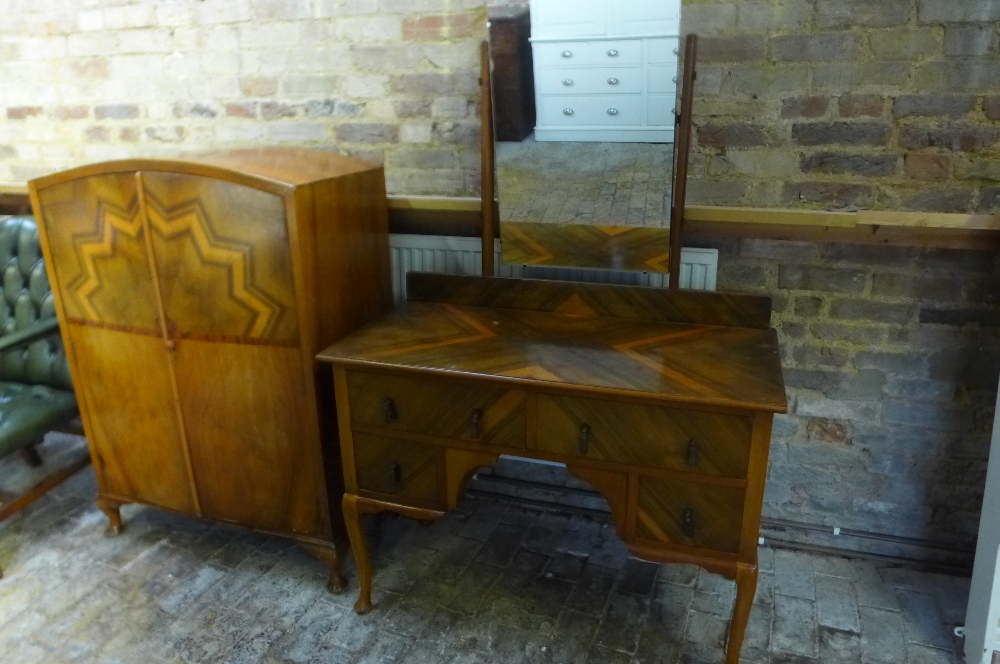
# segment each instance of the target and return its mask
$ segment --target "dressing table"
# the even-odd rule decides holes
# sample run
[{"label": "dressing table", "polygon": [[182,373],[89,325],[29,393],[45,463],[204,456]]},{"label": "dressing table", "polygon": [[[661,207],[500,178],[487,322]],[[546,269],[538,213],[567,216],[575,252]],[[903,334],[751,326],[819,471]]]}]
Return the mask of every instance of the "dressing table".
[{"label": "dressing table", "polygon": [[[619,536],[635,556],[657,562],[695,564],[736,581],[737,593],[728,637],[727,664],[737,664],[757,584],[757,547],[773,415],[787,411],[777,338],[770,326],[771,302],[767,297],[676,290],[678,282],[697,37],[687,36],[684,55],[683,96],[679,103],[650,96],[643,103],[675,106],[674,129],[660,134],[579,130],[572,139],[544,130],[544,107],[533,136],[493,144],[495,93],[488,45],[483,48],[483,277],[409,273],[407,302],[317,355],[332,370],[344,473],[344,515],[360,578],[357,613],[370,612],[373,572],[362,525],[363,515],[387,510],[428,521],[455,509],[472,474],[505,455],[566,465],[568,472],[594,487],[607,501]],[[499,210],[504,259],[526,264],[669,272],[671,289],[492,277],[493,220]],[[592,1],[590,13],[602,30],[619,18],[655,5],[642,0]],[[553,47],[534,32],[556,2],[531,0],[534,55]],[[609,44],[585,22],[565,30],[579,30],[580,45]],[[629,44],[645,55],[646,43],[637,33]],[[643,77],[663,75],[659,64]]]},{"label": "dressing table", "polygon": [[651,561],[693,563],[737,581],[737,598],[730,630],[728,662],[736,663],[756,589],[758,536],[773,414],[787,412],[777,339],[770,327],[770,298],[598,284],[411,273],[408,277],[408,302],[320,353],[318,359],[332,366],[345,479],[344,516],[360,577],[359,614],[371,611],[372,570],[361,522],[362,514],[388,510],[422,520],[434,519],[455,508],[472,473],[506,455],[564,463],[572,474],[590,484],[608,500],[618,533],[634,555]]}]

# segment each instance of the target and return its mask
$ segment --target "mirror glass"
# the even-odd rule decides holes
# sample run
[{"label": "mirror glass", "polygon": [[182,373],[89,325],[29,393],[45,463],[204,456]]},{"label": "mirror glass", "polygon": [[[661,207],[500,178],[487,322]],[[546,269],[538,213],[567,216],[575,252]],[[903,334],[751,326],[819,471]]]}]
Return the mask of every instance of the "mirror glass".
[{"label": "mirror glass", "polygon": [[[680,0],[532,0],[489,7],[497,189],[504,262],[512,262],[511,242],[560,242],[566,234],[593,234],[594,227],[638,227],[664,229],[669,227],[679,52]],[[565,227],[555,234],[553,225]],[[559,254],[550,247],[546,254]]]}]

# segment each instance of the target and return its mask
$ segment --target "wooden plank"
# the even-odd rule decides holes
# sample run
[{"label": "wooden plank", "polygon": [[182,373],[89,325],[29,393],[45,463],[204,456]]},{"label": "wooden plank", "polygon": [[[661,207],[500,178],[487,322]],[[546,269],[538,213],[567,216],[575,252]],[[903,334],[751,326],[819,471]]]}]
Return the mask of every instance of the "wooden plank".
[{"label": "wooden plank", "polygon": [[887,226],[857,226],[853,228],[832,226],[757,224],[702,221],[688,223],[685,230],[685,243],[708,242],[717,237],[754,238],[805,242],[862,244],[890,246],[931,247],[964,249],[1000,250],[1000,234],[993,230],[930,228]]},{"label": "wooden plank", "polygon": [[896,211],[875,211],[863,210],[857,213],[859,224],[929,228],[942,228],[1000,230],[1000,215],[968,215],[945,213],[931,213]]},{"label": "wooden plank", "polygon": [[0,182],[0,194],[22,195],[27,196],[29,192],[28,185],[26,182]]},{"label": "wooden plank", "polygon": [[704,221],[743,224],[801,225],[812,226],[854,227],[858,224],[858,213],[836,212],[771,208],[721,207],[710,206],[688,206],[685,211],[685,221],[690,222]]}]

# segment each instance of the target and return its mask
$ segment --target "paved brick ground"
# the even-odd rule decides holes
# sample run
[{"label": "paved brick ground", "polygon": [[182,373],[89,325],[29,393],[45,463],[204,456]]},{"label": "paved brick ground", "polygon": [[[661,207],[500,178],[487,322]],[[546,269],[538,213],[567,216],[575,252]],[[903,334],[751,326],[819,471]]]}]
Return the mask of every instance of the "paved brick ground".
[{"label": "paved brick ground", "polygon": [[507,142],[497,143],[496,150],[500,221],[509,221],[657,227],[669,227],[673,144],[628,143],[536,142],[533,135],[521,143]]},{"label": "paved brick ground", "polygon": [[[324,569],[306,553],[282,540],[136,506],[124,509],[127,530],[118,539],[103,538],[104,517],[93,505],[94,479],[89,469],[0,527],[0,562],[7,572],[0,584],[0,663],[30,662],[241,662],[418,663],[549,662],[721,662],[734,584],[688,566],[659,566],[630,558],[608,524],[491,501],[467,499],[462,509],[426,528],[388,515],[370,521],[376,556],[376,611],[362,618],[353,614],[354,572],[349,565],[350,592],[335,596],[324,591]],[[935,664],[961,661],[950,629],[963,619],[969,581],[849,560],[763,548],[760,586],[744,649],[745,662],[780,664],[833,663]],[[0,461],[0,479],[9,476],[21,459]]]}]

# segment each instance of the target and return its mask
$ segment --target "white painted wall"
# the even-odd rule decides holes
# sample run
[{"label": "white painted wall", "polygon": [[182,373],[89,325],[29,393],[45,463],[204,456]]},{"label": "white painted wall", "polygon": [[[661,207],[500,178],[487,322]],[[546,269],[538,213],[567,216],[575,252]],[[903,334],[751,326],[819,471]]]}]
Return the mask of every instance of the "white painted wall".
[{"label": "white painted wall", "polygon": [[1000,650],[1000,397],[998,397],[998,406],[994,422],[993,435],[975,563],[965,628],[966,634],[965,652],[967,664],[990,664],[993,650]]}]

